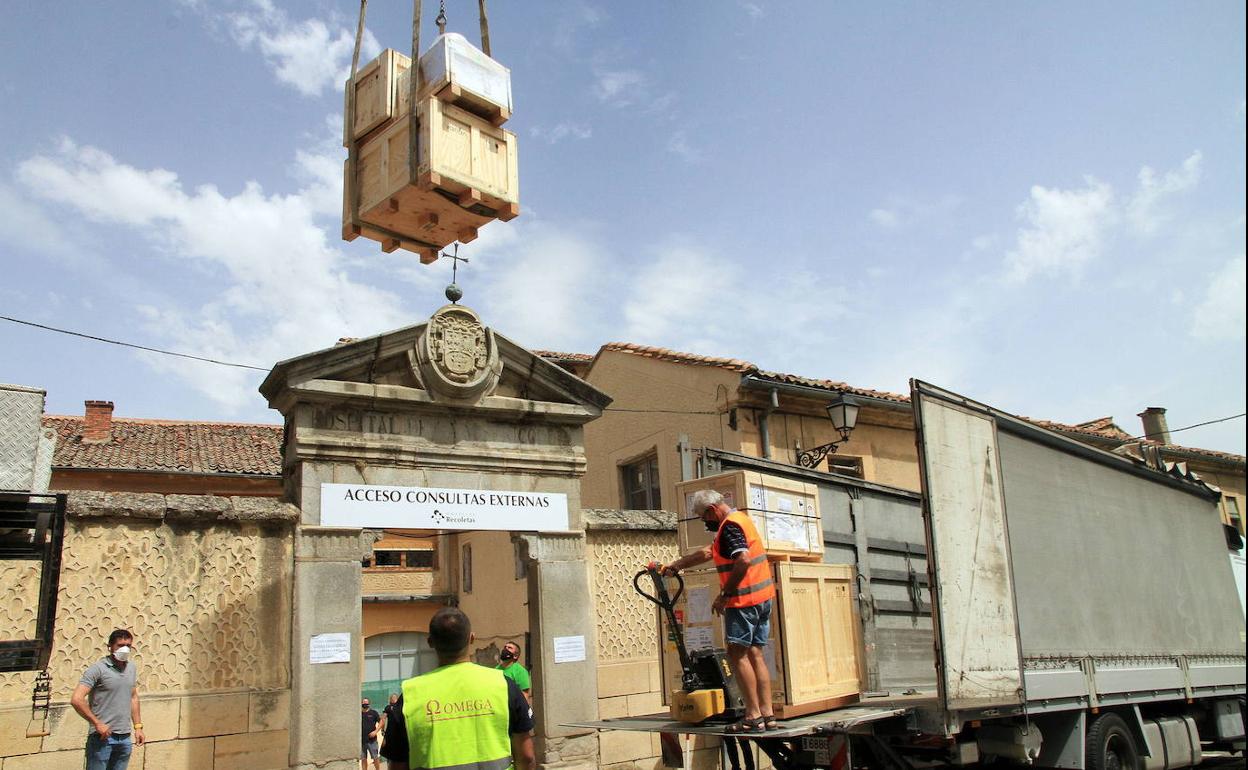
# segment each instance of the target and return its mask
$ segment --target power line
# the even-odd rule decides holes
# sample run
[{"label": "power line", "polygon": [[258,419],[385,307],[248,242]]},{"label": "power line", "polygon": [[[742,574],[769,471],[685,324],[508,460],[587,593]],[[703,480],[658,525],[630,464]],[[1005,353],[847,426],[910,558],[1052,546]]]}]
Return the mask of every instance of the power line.
[{"label": "power line", "polygon": [[[245,364],[229,362],[130,343],[50,326],[6,316],[0,315],[0,319],[17,324],[91,340],[149,352],[194,360],[219,365],[268,372],[268,368]],[[716,411],[649,409],[635,409],[616,407],[606,407],[605,411],[643,413],[718,415],[723,413]],[[1248,413],[1240,413],[1235,415],[1169,430],[1172,434],[1196,428],[1220,423],[1245,417]],[[1152,438],[1152,433],[1133,437],[1129,440],[1139,440]]]},{"label": "power line", "polygon": [[59,328],[5,316],[0,316],[0,320],[9,321],[18,324],[110,344],[166,355],[195,360],[219,365],[268,372],[268,368],[229,362],[188,354],[165,350],[101,337]]}]

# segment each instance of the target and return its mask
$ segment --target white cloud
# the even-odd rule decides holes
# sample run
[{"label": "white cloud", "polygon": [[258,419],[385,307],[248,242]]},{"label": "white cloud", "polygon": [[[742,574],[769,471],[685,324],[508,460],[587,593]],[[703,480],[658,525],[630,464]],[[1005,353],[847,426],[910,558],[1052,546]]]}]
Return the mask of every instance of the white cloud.
[{"label": "white cloud", "polygon": [[1114,219],[1112,187],[1087,176],[1084,189],[1064,190],[1032,186],[1030,200],[1018,206],[1018,215],[1027,225],[1019,231],[1016,246],[1006,256],[1007,277],[1011,282],[1021,283],[1036,275],[1067,273],[1077,275],[1084,264],[1096,258],[1101,252],[1106,231]]},{"label": "white cloud", "polygon": [[589,124],[581,122],[571,122],[565,121],[548,128],[542,125],[535,125],[529,128],[529,134],[533,138],[553,145],[566,139],[586,140],[592,137],[592,129]]},{"label": "white cloud", "polygon": [[667,150],[672,153],[680,157],[685,161],[689,163],[698,163],[703,159],[704,155],[701,149],[690,144],[687,132],[682,129],[674,132],[669,138],[667,145]]},{"label": "white cloud", "polygon": [[1245,256],[1241,255],[1226,262],[1222,268],[1210,277],[1203,301],[1196,308],[1192,317],[1191,334],[1197,339],[1208,342],[1244,340],[1245,334],[1245,288]]},{"label": "white cloud", "polygon": [[[354,49],[355,29],[314,18],[295,21],[269,0],[253,0],[251,10],[229,14],[225,17],[233,39],[243,50],[258,49],[280,82],[293,88],[305,96],[318,96],[327,88],[339,88],[349,78],[351,57]],[[380,47],[374,36],[366,29],[362,42],[360,64],[366,63],[379,53]]]},{"label": "white cloud", "polygon": [[657,257],[637,270],[631,278],[628,298],[623,307],[626,340],[647,344],[670,345],[694,352],[719,348],[725,336],[724,324],[734,319],[734,313],[726,307],[725,298],[733,296],[732,287],[739,282],[736,267],[693,246],[675,244],[659,249]]},{"label": "white cloud", "polygon": [[756,3],[743,0],[739,4],[742,9],[750,19],[755,20],[762,19],[765,15],[765,11],[763,7]]},{"label": "white cloud", "polygon": [[504,225],[492,225],[482,230],[482,240],[493,230],[492,241],[471,244],[474,257],[468,268],[476,278],[464,273],[465,302],[481,311],[485,322],[524,346],[541,349],[596,350],[609,323],[611,286],[617,285],[610,278],[612,261],[595,235],[532,221],[522,224],[518,220]]},{"label": "white cloud", "polygon": [[[32,157],[18,165],[17,178],[30,194],[94,222],[132,228],[136,237],[147,238],[169,259],[200,271],[195,280],[219,289],[215,298],[196,307],[147,305],[142,311],[151,332],[170,347],[222,360],[265,364],[330,345],[341,336],[363,336],[410,322],[396,294],[351,280],[344,270],[345,258],[315,221],[328,205],[327,163],[310,155],[300,155],[299,166],[308,170],[312,183],[295,195],[268,195],[253,181],[236,194],[226,195],[210,184],[186,191],[175,173],[167,170],[137,168],[118,161],[106,152],[64,140],[56,153]],[[153,366],[178,377],[226,407],[237,409],[254,404],[254,389],[239,384],[256,373],[152,358]],[[143,264],[131,265],[139,273]]]},{"label": "white cloud", "polygon": [[1168,217],[1162,206],[1165,199],[1169,196],[1189,190],[1198,184],[1201,172],[1202,154],[1197,150],[1185,160],[1180,169],[1167,172],[1159,178],[1156,172],[1150,166],[1143,166],[1138,175],[1139,187],[1126,206],[1127,217],[1140,233],[1150,235],[1154,233],[1166,222]]},{"label": "white cloud", "polygon": [[647,84],[647,80],[643,73],[635,70],[601,70],[596,73],[596,79],[593,89],[594,95],[603,103],[611,107],[620,108],[631,106],[643,100]]},{"label": "white cloud", "polygon": [[869,216],[872,222],[882,227],[889,228],[895,228],[899,223],[899,216],[897,212],[892,210],[880,208],[877,208],[870,211]]}]

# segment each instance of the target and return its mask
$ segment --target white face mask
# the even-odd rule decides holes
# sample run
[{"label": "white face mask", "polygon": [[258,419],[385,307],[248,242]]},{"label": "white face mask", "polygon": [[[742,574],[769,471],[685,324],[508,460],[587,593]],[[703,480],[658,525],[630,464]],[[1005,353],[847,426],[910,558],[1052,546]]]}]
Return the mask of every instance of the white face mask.
[{"label": "white face mask", "polygon": [[112,656],[119,662],[127,662],[129,659],[131,654],[131,650],[129,646],[121,646],[112,653]]}]

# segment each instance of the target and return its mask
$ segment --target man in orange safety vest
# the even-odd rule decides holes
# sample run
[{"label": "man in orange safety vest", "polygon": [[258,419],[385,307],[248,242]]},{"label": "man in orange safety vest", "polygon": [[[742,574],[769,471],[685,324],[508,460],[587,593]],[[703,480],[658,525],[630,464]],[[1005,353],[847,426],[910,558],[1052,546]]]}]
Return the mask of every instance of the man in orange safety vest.
[{"label": "man in orange safety vest", "polygon": [[724,616],[728,658],[733,674],[740,683],[746,713],[744,719],[728,728],[729,732],[754,733],[776,728],[771,696],[771,677],[764,655],[764,649],[769,640],[771,615],[775,590],[761,539],[750,517],[726,504],[722,495],[714,490],[699,490],[690,499],[690,512],[701,518],[709,531],[716,532],[709,546],[692,551],[663,567],[663,574],[675,574],[684,569],[713,560],[717,570],[721,589],[712,605],[713,612]]}]

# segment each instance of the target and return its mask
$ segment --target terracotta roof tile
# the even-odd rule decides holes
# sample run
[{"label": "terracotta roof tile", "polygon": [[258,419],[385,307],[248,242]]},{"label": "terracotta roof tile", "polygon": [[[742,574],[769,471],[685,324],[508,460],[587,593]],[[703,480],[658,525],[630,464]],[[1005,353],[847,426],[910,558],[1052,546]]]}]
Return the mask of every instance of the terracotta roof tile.
[{"label": "terracotta roof tile", "polygon": [[842,382],[804,377],[797,375],[761,370],[757,365],[744,360],[694,354],[630,343],[612,342],[602,346],[601,351],[613,351],[678,363],[716,367],[782,383],[795,384],[841,392],[847,392],[869,397],[898,402],[909,402],[909,397],[896,394],[851,386]]},{"label": "terracotta roof tile", "polygon": [[675,351],[669,349],[621,342],[609,342],[602,346],[599,352],[608,351],[621,352],[666,361],[695,365],[712,366],[740,372],[754,372],[759,369],[753,364],[743,360],[709,356],[705,356]]},{"label": "terracotta roof tile", "polygon": [[111,440],[99,443],[82,442],[84,417],[44,415],[43,424],[56,430],[58,437],[53,459],[54,468],[71,468],[263,475],[280,476],[283,427],[278,425],[112,418]]},{"label": "terracotta roof tile", "polygon": [[593,354],[563,352],[544,350],[533,350],[531,352],[540,357],[551,361],[574,362],[591,362],[594,358]]}]

